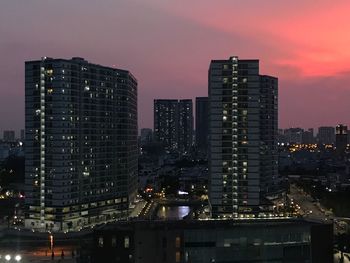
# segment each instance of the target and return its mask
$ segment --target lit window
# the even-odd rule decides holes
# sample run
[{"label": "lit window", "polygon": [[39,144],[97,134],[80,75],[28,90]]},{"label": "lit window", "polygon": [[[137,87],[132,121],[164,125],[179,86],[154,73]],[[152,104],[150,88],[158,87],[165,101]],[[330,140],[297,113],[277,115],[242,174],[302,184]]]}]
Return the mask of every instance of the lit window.
[{"label": "lit window", "polygon": [[181,254],[178,250],[175,255],[176,259],[176,263],[181,262]]},{"label": "lit window", "polygon": [[98,240],[98,245],[99,247],[103,247],[104,243],[103,237],[99,237]]},{"label": "lit window", "polygon": [[180,237],[176,237],[175,242],[175,244],[176,248],[180,248],[181,244],[181,238]]},{"label": "lit window", "polygon": [[111,242],[111,246],[115,248],[117,245],[117,241],[115,236],[113,236]]},{"label": "lit window", "polygon": [[124,246],[125,248],[129,248],[129,244],[130,246],[129,241],[130,241],[128,236],[127,235],[124,239]]}]

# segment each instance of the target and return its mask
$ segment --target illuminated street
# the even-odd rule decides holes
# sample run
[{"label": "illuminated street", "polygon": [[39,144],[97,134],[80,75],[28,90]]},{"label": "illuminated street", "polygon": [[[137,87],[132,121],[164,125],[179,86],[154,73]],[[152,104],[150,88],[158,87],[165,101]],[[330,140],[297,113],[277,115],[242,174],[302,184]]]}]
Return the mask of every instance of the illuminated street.
[{"label": "illuminated street", "polygon": [[[76,262],[75,260],[76,252],[71,252],[76,250],[76,246],[58,246],[54,248],[54,258],[51,252],[47,247],[39,246],[38,247],[34,247],[21,250],[14,253],[13,249],[1,249],[0,254],[3,259],[6,255],[10,255],[12,260],[11,262],[15,262],[15,256],[19,254],[21,258],[20,262],[37,262],[52,261],[53,258],[55,262],[56,261],[65,262]],[[63,258],[62,255],[62,250],[63,252]]]},{"label": "illuminated street", "polygon": [[61,260],[61,262],[75,262],[75,258],[79,256],[79,251],[82,245],[91,242],[89,236],[74,237],[70,236],[63,237],[59,235],[59,238],[53,237],[52,243],[54,255],[53,257],[52,254],[50,239],[50,236],[44,237],[43,233],[37,233],[36,235],[28,236],[24,236],[20,238],[13,236],[5,236],[0,239],[0,254],[3,259],[7,255],[11,255],[12,261],[16,255],[21,255],[21,262],[33,262],[52,261],[52,256],[55,261]]},{"label": "illuminated street", "polygon": [[315,219],[321,220],[325,220],[327,217],[325,213],[325,210],[322,211],[320,205],[319,205],[314,201],[312,197],[308,195],[300,189],[295,186],[295,185],[291,184],[290,188],[290,192],[289,196],[291,200],[293,200],[294,203],[299,205],[300,209],[299,213],[305,217]]},{"label": "illuminated street", "polygon": [[289,196],[295,205],[298,205],[300,209],[299,209],[298,213],[302,216],[306,218],[319,220],[327,222],[328,221],[333,221],[334,225],[334,230],[336,234],[344,233],[347,231],[347,227],[350,221],[350,218],[337,217],[330,211],[322,207],[319,202],[315,201],[311,196],[306,193],[301,189],[297,188],[295,185],[291,184],[290,188],[290,192]]}]

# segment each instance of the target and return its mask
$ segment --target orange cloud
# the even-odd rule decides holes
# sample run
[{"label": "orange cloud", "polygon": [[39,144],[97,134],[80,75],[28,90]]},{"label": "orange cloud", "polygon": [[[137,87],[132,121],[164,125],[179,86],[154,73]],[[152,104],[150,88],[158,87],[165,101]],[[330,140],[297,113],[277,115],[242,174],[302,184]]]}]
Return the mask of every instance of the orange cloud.
[{"label": "orange cloud", "polygon": [[[256,40],[267,43],[272,47],[271,52],[262,54],[258,57],[263,59],[269,68],[278,65],[295,67],[302,76],[330,76],[349,69],[350,47],[350,17],[347,12],[350,8],[350,2],[342,0],[336,2],[323,0],[317,1],[303,1],[299,0],[287,3],[283,1],[256,1],[252,0],[243,2],[237,1],[224,1],[216,2],[203,0],[199,3],[195,1],[183,3],[177,1],[170,4],[157,2],[157,6],[164,11],[207,27],[227,33],[233,33],[245,36],[252,41]],[[258,44],[252,48],[259,50]],[[254,54],[258,52],[248,52]],[[275,56],[277,51],[279,55]]]}]

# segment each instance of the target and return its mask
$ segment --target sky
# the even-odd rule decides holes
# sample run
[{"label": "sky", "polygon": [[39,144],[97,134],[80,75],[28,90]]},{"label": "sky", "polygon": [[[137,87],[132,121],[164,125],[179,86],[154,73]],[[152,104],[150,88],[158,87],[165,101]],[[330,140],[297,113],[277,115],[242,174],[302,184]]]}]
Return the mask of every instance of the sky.
[{"label": "sky", "polygon": [[341,123],[350,124],[350,18],[350,1],[346,0],[265,0],[176,0],[59,0],[0,0],[0,131],[7,129],[19,130],[24,127],[24,61],[38,59],[44,56],[59,58],[83,57],[93,63],[131,70],[138,80],[139,127],[153,127],[153,98],[193,98],[207,95],[207,72],[211,59],[226,59],[234,54],[242,58],[260,58],[260,73],[279,77],[279,124],[280,128],[295,127],[308,128]]}]

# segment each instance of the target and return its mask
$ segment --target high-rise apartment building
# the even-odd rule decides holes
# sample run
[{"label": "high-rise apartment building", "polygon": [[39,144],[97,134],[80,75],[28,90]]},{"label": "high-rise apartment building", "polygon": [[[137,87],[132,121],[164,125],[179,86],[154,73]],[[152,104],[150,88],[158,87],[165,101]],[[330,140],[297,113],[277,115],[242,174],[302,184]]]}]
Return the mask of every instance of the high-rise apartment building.
[{"label": "high-rise apartment building", "polygon": [[179,119],[178,117],[179,122],[178,129],[179,134],[178,136],[179,148],[181,152],[186,152],[190,150],[192,146],[193,142],[193,104],[191,99],[182,99],[184,100],[179,100]]},{"label": "high-rise apartment building", "polygon": [[3,141],[8,142],[14,142],[15,140],[15,131],[11,130],[5,130],[3,133]]},{"label": "high-rise apartment building", "polygon": [[347,147],[348,137],[348,130],[346,125],[340,124],[336,126],[336,151],[338,156],[343,156]]},{"label": "high-rise apartment building", "polygon": [[83,226],[125,217],[128,215],[129,204],[137,194],[137,175],[138,157],[137,134],[137,81],[129,71],[92,64],[82,58],[64,59],[43,58],[42,60],[25,62],[25,121],[26,131],[25,164],[26,204],[25,225],[29,228],[59,231],[79,228]]},{"label": "high-rise apartment building", "polygon": [[195,131],[196,137],[196,147],[198,151],[203,153],[206,154],[208,149],[208,128],[209,122],[208,117],[209,104],[208,97],[197,97],[196,100],[196,127]]},{"label": "high-rise apartment building", "polygon": [[335,142],[335,128],[333,127],[319,127],[318,130],[318,136],[317,134],[318,143],[323,144],[334,144]]},{"label": "high-rise apartment building", "polygon": [[183,100],[165,99],[158,99],[154,101],[154,136],[156,141],[162,142],[167,150],[171,150],[183,152],[189,151],[192,145],[193,129],[193,111],[192,100],[188,99]]},{"label": "high-rise apartment building", "polygon": [[213,60],[210,65],[209,72],[209,165],[210,182],[209,197],[213,216],[239,217],[250,216],[258,216],[265,212],[262,208],[268,195],[276,190],[275,182],[278,176],[277,136],[278,124],[278,81],[275,77],[259,75],[259,60],[240,60],[236,57],[231,57],[227,60]]},{"label": "high-rise apartment building", "polygon": [[179,148],[178,141],[179,109],[178,104],[178,100],[156,99],[158,100],[154,100],[154,137],[156,141],[163,143],[164,147],[167,149],[177,150]]}]

